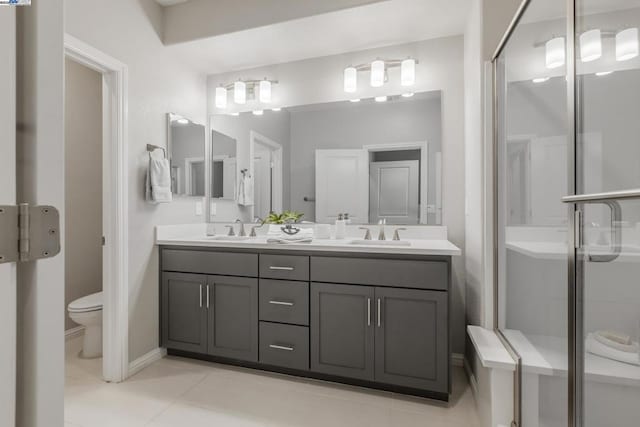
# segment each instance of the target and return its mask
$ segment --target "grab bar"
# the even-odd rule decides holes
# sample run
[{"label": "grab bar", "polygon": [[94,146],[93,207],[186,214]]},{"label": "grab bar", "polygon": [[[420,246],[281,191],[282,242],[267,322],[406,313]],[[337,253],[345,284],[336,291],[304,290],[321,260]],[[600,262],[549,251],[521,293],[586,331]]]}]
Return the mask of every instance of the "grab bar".
[{"label": "grab bar", "polygon": [[598,193],[575,195],[566,196],[561,199],[563,203],[582,203],[597,202],[611,200],[635,199],[640,197],[640,189],[633,189],[629,190],[625,190]]}]

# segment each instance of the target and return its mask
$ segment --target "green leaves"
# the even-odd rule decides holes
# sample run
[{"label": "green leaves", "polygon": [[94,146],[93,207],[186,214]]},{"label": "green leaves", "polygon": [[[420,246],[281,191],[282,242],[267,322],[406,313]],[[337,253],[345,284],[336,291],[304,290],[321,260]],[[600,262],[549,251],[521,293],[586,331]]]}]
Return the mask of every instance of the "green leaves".
[{"label": "green leaves", "polygon": [[274,212],[270,213],[268,217],[266,218],[265,223],[272,224],[278,224],[295,223],[300,221],[304,214],[299,212],[287,210],[279,214]]}]

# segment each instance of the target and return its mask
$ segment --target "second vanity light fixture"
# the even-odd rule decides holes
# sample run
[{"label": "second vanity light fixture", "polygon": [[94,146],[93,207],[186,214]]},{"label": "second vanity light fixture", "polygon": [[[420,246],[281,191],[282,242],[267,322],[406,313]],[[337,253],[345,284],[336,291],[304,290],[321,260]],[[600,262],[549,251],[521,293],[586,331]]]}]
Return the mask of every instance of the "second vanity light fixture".
[{"label": "second vanity light fixture", "polygon": [[370,63],[351,66],[344,69],[343,76],[343,88],[346,93],[354,93],[357,91],[358,79],[358,72],[370,72],[369,84],[373,87],[382,87],[388,79],[388,69],[393,68],[400,68],[400,82],[401,86],[411,86],[415,84],[416,73],[415,68],[418,61],[412,58],[407,58],[403,60],[391,59],[382,59],[378,58]]},{"label": "second vanity light fixture", "polygon": [[266,78],[262,80],[239,80],[227,85],[222,84],[215,89],[215,107],[221,109],[226,109],[228,101],[228,91],[233,90],[233,102],[240,105],[244,104],[249,100],[256,100],[261,103],[268,104],[272,102],[272,86],[279,83],[277,80],[270,80]]}]

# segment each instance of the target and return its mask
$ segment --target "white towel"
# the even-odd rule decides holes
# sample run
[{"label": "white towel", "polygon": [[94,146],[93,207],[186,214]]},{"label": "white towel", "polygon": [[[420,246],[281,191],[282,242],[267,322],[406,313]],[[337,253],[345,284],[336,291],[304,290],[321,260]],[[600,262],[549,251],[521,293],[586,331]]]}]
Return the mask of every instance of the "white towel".
[{"label": "white towel", "polygon": [[172,201],[171,182],[171,173],[170,164],[168,160],[162,156],[158,158],[158,154],[152,153],[149,157],[149,165],[147,170],[145,196],[147,201],[154,203],[167,203]]},{"label": "white towel", "polygon": [[636,365],[640,365],[640,348],[637,342],[633,342],[632,346],[637,350],[634,352],[629,352],[620,350],[604,344],[596,339],[593,334],[589,333],[586,340],[585,347],[587,352],[606,358],[625,363]]},{"label": "white towel", "polygon": [[[269,224],[268,234],[269,237],[281,238],[294,237],[314,238],[314,229],[309,227],[300,227],[300,231],[293,235],[288,235],[281,229],[286,225],[282,224]],[[293,225],[296,227],[299,227],[298,223]]]},{"label": "white towel", "polygon": [[238,189],[238,204],[242,206],[254,206],[254,192],[253,177],[248,173],[246,173],[241,175],[239,182]]},{"label": "white towel", "polygon": [[267,243],[287,244],[300,243],[310,243],[314,240],[310,237],[298,236],[288,236],[284,237],[270,237],[267,239]]}]

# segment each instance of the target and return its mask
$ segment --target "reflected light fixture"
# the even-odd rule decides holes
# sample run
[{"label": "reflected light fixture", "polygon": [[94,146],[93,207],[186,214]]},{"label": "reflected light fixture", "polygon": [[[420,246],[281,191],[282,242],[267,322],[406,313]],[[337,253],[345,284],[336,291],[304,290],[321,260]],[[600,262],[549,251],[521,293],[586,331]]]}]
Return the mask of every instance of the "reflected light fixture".
[{"label": "reflected light fixture", "polygon": [[357,70],[354,66],[350,66],[344,69],[344,91],[348,93],[352,93],[356,92],[357,88]]},{"label": "reflected light fixture", "polygon": [[246,102],[246,85],[243,81],[239,80],[234,83],[234,102],[237,104],[245,104]]},{"label": "reflected light fixture", "polygon": [[415,82],[415,67],[416,63],[415,59],[408,58],[401,62],[401,86],[412,86]]},{"label": "reflected light fixture", "polygon": [[385,77],[385,61],[378,59],[371,63],[370,84],[373,87],[379,87],[383,86]]},{"label": "reflected light fixture", "polygon": [[377,96],[374,98],[376,102],[386,102],[387,100],[387,96]]},{"label": "reflected light fixture", "polygon": [[565,39],[562,37],[556,37],[546,42],[545,47],[545,61],[547,69],[552,69],[560,67],[565,64]]},{"label": "reflected light fixture", "polygon": [[549,77],[541,77],[539,78],[534,78],[532,81],[532,82],[537,84],[546,82],[547,81],[551,78]]},{"label": "reflected light fixture", "polygon": [[271,83],[270,81],[265,78],[264,80],[260,81],[259,86],[259,101],[263,103],[270,103],[272,98]]},{"label": "reflected light fixture", "polygon": [[361,101],[359,98],[355,98],[357,99],[350,99],[350,102],[355,103],[357,103]]},{"label": "reflected light fixture", "polygon": [[256,116],[261,116],[265,113],[264,112],[263,110],[256,110],[252,111],[252,114]]},{"label": "reflected light fixture", "polygon": [[215,88],[215,104],[216,108],[223,109],[227,108],[227,90],[224,86],[220,86]]},{"label": "reflected light fixture", "polygon": [[640,52],[639,41],[639,32],[638,28],[628,28],[617,33],[615,37],[616,53],[616,61],[625,61],[638,56]]},{"label": "reflected light fixture", "polygon": [[597,29],[593,29],[585,32],[580,35],[580,57],[582,62],[590,62],[599,59],[602,55],[602,43],[601,30]]},{"label": "reflected light fixture", "polygon": [[409,98],[414,96],[414,93],[413,92],[409,92],[407,93],[403,93],[401,96],[405,98]]}]

